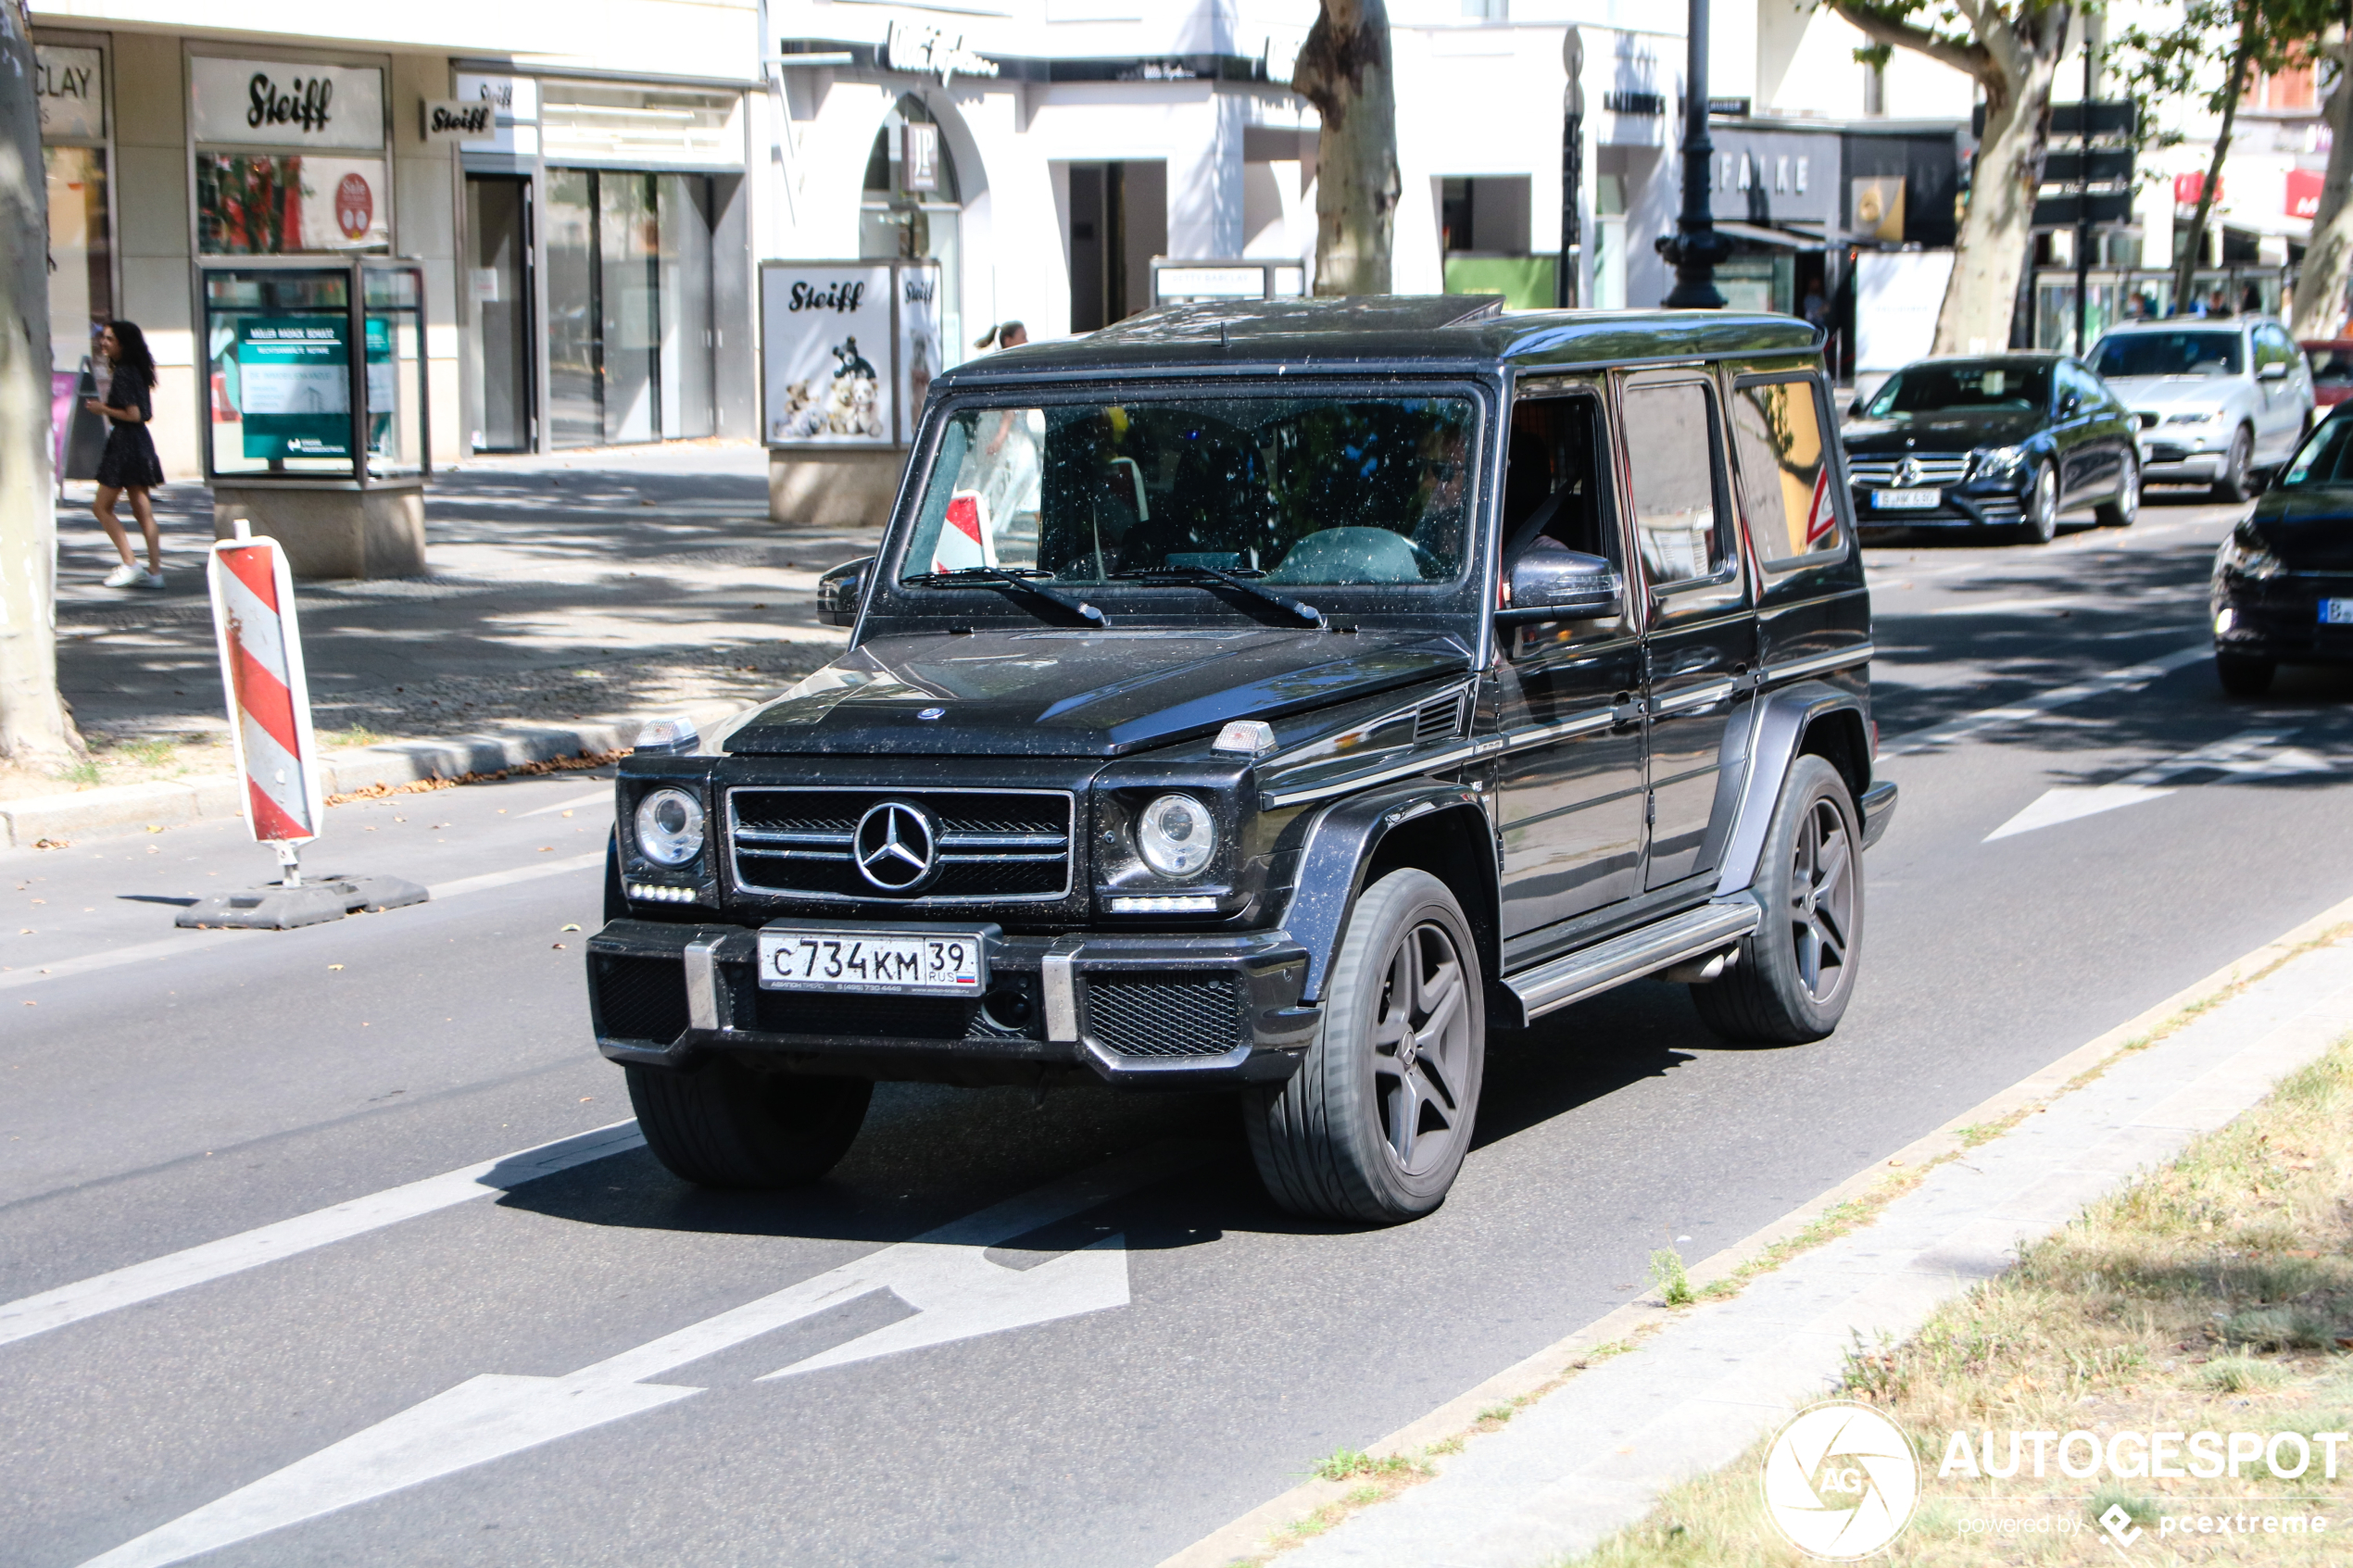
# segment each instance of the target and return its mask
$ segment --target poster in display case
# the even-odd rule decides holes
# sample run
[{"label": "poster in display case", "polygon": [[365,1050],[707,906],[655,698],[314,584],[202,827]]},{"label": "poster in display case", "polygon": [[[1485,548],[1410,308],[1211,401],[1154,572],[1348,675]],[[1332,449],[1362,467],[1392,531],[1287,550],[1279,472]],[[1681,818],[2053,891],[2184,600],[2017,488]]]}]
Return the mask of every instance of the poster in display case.
[{"label": "poster in display case", "polygon": [[940,268],[928,261],[861,260],[835,262],[775,261],[761,268],[762,366],[762,426],[767,445],[779,447],[891,447],[908,443],[930,383],[945,363],[937,310]]}]

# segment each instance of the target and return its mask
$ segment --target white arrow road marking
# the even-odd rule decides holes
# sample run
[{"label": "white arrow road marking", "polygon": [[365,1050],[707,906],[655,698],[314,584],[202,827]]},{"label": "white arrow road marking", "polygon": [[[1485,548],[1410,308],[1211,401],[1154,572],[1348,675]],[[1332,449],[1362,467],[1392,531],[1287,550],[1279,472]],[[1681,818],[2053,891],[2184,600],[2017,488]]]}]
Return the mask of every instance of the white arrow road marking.
[{"label": "white arrow road marking", "polygon": [[334,1205],[0,1305],[0,1346],[472,1200],[501,1193],[533,1180],[640,1147],[644,1141],[634,1121],[626,1121]]},{"label": "white arrow road marking", "polygon": [[2057,709],[2108,693],[2142,685],[2211,656],[2210,643],[2195,644],[2134,666],[2123,668],[2075,684],[2045,691],[2013,703],[1982,709],[1894,738],[1882,745],[1879,756],[1882,759],[1920,752],[2007,724],[2038,718]]},{"label": "white arrow road marking", "polygon": [[796,1322],[882,1290],[895,1295],[919,1313],[768,1374],[774,1377],[1126,1305],[1130,1298],[1124,1235],[1114,1235],[1024,1271],[988,1261],[984,1249],[1072,1216],[1198,1162],[1203,1153],[1184,1146],[1159,1145],[1046,1185],[560,1377],[481,1374],[91,1561],[84,1568],[157,1568],[687,1398],[702,1388],[644,1382]]},{"label": "white arrow road marking", "polygon": [[2253,730],[2150,765],[2117,782],[2099,786],[2062,785],[2051,788],[1985,837],[1988,842],[2138,804],[2174,793],[2169,781],[2200,771],[2217,771],[2238,777],[2278,777],[2305,772],[2331,771],[2331,761],[2303,747],[2274,748],[2296,732],[2292,730]]}]

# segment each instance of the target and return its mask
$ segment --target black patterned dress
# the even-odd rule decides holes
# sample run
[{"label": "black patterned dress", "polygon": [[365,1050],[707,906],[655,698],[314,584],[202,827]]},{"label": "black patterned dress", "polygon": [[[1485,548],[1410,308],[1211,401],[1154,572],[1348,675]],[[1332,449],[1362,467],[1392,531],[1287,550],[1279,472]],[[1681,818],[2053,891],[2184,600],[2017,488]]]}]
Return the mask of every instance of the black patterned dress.
[{"label": "black patterned dress", "polygon": [[111,408],[136,408],[143,418],[139,420],[108,420],[111,426],[94,478],[100,485],[112,488],[153,488],[166,482],[146,422],[152,419],[151,392],[137,376],[119,368],[114,373],[105,403]]}]

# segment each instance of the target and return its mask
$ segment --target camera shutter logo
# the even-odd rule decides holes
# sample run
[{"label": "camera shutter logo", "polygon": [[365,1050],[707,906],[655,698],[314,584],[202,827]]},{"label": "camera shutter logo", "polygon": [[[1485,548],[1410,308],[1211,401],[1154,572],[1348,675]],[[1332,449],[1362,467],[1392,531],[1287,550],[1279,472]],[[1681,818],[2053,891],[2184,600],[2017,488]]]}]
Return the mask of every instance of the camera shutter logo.
[{"label": "camera shutter logo", "polygon": [[1908,1523],[1918,1500],[1919,1485],[1918,1458],[1904,1433],[1878,1411],[1851,1401],[1828,1401],[1802,1411],[1779,1433],[1766,1457],[1762,1480],[1767,1511],[1786,1539],[1807,1555],[1832,1561],[1851,1561],[1873,1554],[1894,1540]]},{"label": "camera shutter logo", "polygon": [[861,818],[854,834],[853,853],[860,873],[872,884],[888,893],[911,893],[929,879],[935,868],[937,834],[930,814],[918,805],[888,799],[873,807]]}]

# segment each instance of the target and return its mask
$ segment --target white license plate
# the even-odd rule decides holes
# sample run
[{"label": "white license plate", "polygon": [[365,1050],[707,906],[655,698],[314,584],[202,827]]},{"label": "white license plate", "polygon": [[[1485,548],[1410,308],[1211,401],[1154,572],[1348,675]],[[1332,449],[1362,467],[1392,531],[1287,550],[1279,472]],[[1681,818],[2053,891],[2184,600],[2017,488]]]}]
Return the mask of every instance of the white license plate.
[{"label": "white license plate", "polygon": [[937,932],[909,934],[850,930],[789,929],[759,933],[759,985],[770,989],[966,996],[979,997],[987,980],[982,937],[978,933]]},{"label": "white license plate", "polygon": [[1873,509],[1934,509],[1941,506],[1941,490],[1931,489],[1889,489],[1872,492]]},{"label": "white license plate", "polygon": [[2319,620],[2322,624],[2341,625],[2353,625],[2353,598],[2334,597],[2319,600]]}]

